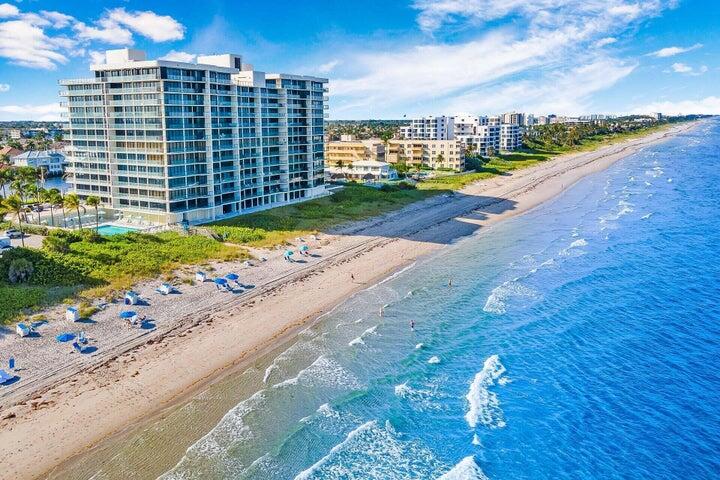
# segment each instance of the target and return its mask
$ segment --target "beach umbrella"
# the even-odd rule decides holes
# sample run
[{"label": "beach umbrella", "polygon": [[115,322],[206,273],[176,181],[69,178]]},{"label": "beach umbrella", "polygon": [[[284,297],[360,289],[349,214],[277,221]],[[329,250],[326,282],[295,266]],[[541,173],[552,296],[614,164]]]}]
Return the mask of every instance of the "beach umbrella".
[{"label": "beach umbrella", "polygon": [[228,280],[232,281],[236,281],[240,278],[239,277],[237,274],[233,273],[230,273],[225,276],[225,278]]},{"label": "beach umbrella", "polygon": [[287,257],[291,256],[295,253],[291,250],[287,250],[284,255]]},{"label": "beach umbrella", "polygon": [[227,280],[224,278],[215,278],[214,281],[217,285],[225,285],[227,284]]},{"label": "beach umbrella", "polygon": [[132,311],[123,311],[118,315],[123,319],[130,319],[136,316],[137,315],[136,312]]},{"label": "beach umbrella", "polygon": [[75,337],[75,335],[71,333],[62,333],[55,338],[59,342],[67,342],[73,340]]},{"label": "beach umbrella", "polygon": [[306,245],[302,245],[300,248],[301,251],[308,251],[309,249],[310,248]]}]

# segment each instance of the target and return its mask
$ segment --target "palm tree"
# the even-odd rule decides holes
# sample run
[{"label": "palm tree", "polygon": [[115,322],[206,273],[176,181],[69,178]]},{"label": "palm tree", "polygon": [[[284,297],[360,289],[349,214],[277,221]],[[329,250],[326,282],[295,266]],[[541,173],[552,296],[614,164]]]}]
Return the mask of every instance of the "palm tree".
[{"label": "palm tree", "polygon": [[12,182],[13,178],[13,170],[8,167],[0,166],[0,188],[2,191],[3,198],[7,197],[6,185],[8,185]]},{"label": "palm tree", "polygon": [[51,226],[54,226],[54,209],[57,205],[61,205],[63,203],[63,199],[58,189],[51,189],[44,192],[44,199],[49,205],[51,216]]},{"label": "palm tree", "polygon": [[96,196],[88,196],[86,199],[86,205],[93,207],[94,207],[95,211],[96,225],[96,232],[99,228],[99,213],[98,208],[101,202],[100,198]]},{"label": "palm tree", "polygon": [[71,209],[75,209],[77,214],[78,219],[78,223],[79,229],[82,229],[82,224],[80,210],[82,207],[84,211],[84,208],[81,203],[79,196],[75,193],[71,193],[66,195],[63,203],[65,208]]},{"label": "palm tree", "polygon": [[22,246],[25,247],[24,240],[24,236],[22,224],[22,216],[25,208],[22,199],[17,195],[11,195],[3,201],[3,206],[9,210],[16,214],[18,220],[19,228],[21,234],[21,238]]}]

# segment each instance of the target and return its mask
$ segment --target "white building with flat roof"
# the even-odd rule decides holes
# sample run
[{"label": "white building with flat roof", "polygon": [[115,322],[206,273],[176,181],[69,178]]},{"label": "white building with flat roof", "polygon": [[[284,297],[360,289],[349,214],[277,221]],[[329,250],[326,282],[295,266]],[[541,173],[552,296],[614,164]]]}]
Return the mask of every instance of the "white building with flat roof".
[{"label": "white building with flat roof", "polygon": [[522,130],[520,126],[516,124],[502,124],[500,127],[500,151],[513,151],[522,147]]},{"label": "white building with flat roof", "polygon": [[146,59],[144,51],[121,49],[106,52],[106,63],[91,66],[92,78],[63,80],[61,94],[66,97],[69,183],[81,198],[96,194],[110,208],[157,223],[204,222],[308,199],[324,194],[324,121],[327,98],[327,79],[308,76],[260,72],[243,63],[239,55],[227,54],[197,57],[197,63]]},{"label": "white building with flat roof", "polygon": [[401,127],[400,132],[402,139],[431,140],[450,140],[454,138],[454,117],[440,116],[429,116],[411,120],[410,125]]},{"label": "white building with flat roof", "polygon": [[10,162],[16,167],[24,167],[43,168],[48,176],[62,175],[64,170],[65,162],[65,157],[62,153],[54,151],[28,151],[12,157]]}]

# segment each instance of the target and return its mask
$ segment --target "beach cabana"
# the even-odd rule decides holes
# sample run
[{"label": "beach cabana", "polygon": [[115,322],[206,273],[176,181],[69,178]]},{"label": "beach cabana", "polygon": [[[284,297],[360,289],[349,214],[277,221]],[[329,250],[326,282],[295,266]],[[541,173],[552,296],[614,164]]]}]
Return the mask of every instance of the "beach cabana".
[{"label": "beach cabana", "polygon": [[12,380],[16,377],[15,376],[5,371],[0,369],[0,384],[3,384]]},{"label": "beach cabana", "polygon": [[66,320],[74,322],[78,321],[80,319],[78,309],[74,307],[68,307],[65,314],[66,316]]},{"label": "beach cabana", "polygon": [[291,257],[295,254],[294,253],[292,250],[286,250],[284,254],[283,255],[284,259],[291,262],[293,261]]},{"label": "beach cabana", "polygon": [[124,299],[124,303],[127,305],[135,305],[139,303],[140,299],[139,295],[136,292],[132,291],[128,291],[125,295]]},{"label": "beach cabana", "polygon": [[156,290],[157,292],[163,295],[167,295],[173,292],[174,291],[174,287],[168,283],[164,283],[157,289]]},{"label": "beach cabana", "polygon": [[131,321],[135,321],[137,317],[137,313],[134,311],[121,311],[118,316],[122,319],[126,319]]},{"label": "beach cabana", "polygon": [[207,279],[206,273],[198,271],[195,275],[195,280],[200,283],[204,283]]},{"label": "beach cabana", "polygon": [[67,333],[63,333],[56,336],[57,341],[62,343],[70,341],[74,339],[75,335],[71,333],[65,332]]},{"label": "beach cabana", "polygon": [[309,246],[305,244],[303,244],[299,249],[302,255],[307,255],[309,250]]},{"label": "beach cabana", "polygon": [[31,328],[23,323],[19,323],[16,327],[16,332],[20,337],[24,337],[29,336],[31,332]]},{"label": "beach cabana", "polygon": [[227,279],[219,277],[220,278],[215,278],[213,281],[218,289],[221,289],[230,290]]}]

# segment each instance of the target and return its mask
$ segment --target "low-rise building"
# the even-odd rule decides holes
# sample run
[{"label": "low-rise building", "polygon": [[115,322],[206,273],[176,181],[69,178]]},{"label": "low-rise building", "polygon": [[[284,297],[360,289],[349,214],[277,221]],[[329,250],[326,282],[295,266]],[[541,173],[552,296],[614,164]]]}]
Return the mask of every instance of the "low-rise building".
[{"label": "low-rise building", "polygon": [[11,160],[13,156],[14,157],[23,153],[23,150],[8,146],[7,146],[0,148],[0,157],[8,156],[6,157]]},{"label": "low-rise building", "polygon": [[46,171],[48,175],[62,175],[65,165],[65,157],[62,153],[53,151],[27,151],[11,158],[12,164],[17,167],[27,167],[42,168]]},{"label": "low-rise building", "polygon": [[417,140],[390,140],[388,144],[387,161],[392,164],[401,163],[415,167],[428,167],[432,169],[449,169],[459,171],[463,171],[465,166],[464,155],[464,148],[460,140]]},{"label": "low-rise building", "polygon": [[385,146],[383,141],[379,139],[355,140],[348,136],[342,136],[346,139],[339,141],[330,141],[325,144],[325,162],[327,166],[336,166],[340,164],[348,165],[361,160],[385,161]]},{"label": "low-rise building", "polygon": [[366,181],[391,180],[397,179],[397,173],[389,163],[372,160],[358,160],[350,164],[342,167],[332,166],[326,166],[326,171],[331,179],[343,178]]}]

